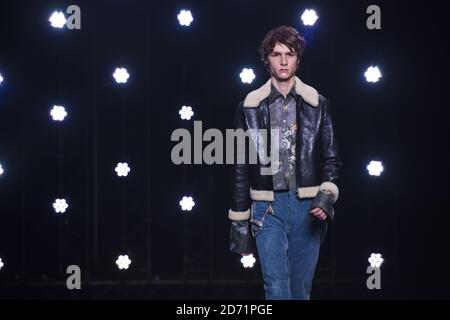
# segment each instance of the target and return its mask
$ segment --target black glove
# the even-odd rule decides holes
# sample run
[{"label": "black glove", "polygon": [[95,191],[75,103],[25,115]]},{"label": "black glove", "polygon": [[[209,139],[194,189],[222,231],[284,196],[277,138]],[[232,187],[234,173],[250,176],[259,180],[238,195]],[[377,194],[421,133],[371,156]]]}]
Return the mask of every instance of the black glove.
[{"label": "black glove", "polygon": [[230,236],[230,251],[234,253],[243,254],[250,254],[252,251],[252,239],[250,231],[249,220],[243,221],[233,221],[231,225]]},{"label": "black glove", "polygon": [[327,215],[330,219],[334,219],[334,212],[333,205],[335,201],[335,197],[334,194],[329,191],[327,191],[319,190],[319,191],[313,200],[312,204],[311,205],[311,209],[318,207],[322,209]]}]

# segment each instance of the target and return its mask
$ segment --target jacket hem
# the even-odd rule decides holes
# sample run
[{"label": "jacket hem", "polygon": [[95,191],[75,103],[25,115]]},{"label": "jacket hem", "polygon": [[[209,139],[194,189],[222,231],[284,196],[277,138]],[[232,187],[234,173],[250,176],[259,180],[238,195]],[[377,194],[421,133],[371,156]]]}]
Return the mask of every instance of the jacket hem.
[{"label": "jacket hem", "polygon": [[[325,182],[320,185],[308,187],[303,187],[297,188],[297,196],[300,198],[314,198],[320,190],[328,190],[332,192],[336,197],[338,194],[338,190],[337,186],[333,183],[329,182]],[[274,192],[270,190],[257,190],[250,188],[250,198],[254,201],[274,201]]]}]

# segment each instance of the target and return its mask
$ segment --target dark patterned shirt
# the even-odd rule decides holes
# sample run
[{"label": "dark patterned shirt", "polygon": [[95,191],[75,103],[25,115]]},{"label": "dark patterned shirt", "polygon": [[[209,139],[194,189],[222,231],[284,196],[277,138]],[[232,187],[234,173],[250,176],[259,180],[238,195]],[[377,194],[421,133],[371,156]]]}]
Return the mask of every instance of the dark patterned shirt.
[{"label": "dark patterned shirt", "polygon": [[280,170],[275,174],[273,176],[273,182],[274,190],[289,190],[296,191],[295,160],[295,149],[297,125],[296,118],[296,105],[295,92],[294,85],[286,97],[286,99],[272,84],[269,99],[269,104],[271,129],[277,128],[279,131],[279,166]]}]

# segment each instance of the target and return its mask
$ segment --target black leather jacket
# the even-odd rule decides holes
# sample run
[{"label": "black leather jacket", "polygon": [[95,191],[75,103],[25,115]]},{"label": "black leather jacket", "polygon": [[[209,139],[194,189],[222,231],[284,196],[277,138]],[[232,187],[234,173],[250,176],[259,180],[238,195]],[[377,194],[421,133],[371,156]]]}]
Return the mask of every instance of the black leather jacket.
[{"label": "black leather jacket", "polygon": [[[338,147],[330,109],[329,100],[322,96],[313,88],[303,83],[297,76],[295,82],[295,88],[297,104],[296,169],[297,196],[301,198],[314,198],[321,190],[333,195],[331,204],[338,199],[339,190],[337,184],[339,176],[339,169],[342,165],[338,151]],[[227,216],[234,221],[243,221],[249,219],[250,213],[251,201],[274,201],[272,175],[261,175],[261,168],[271,166],[262,164],[258,156],[257,164],[234,164],[232,182],[232,205]],[[266,129],[270,133],[270,118],[268,97],[271,89],[271,79],[260,88],[248,94],[245,100],[238,105],[235,116],[235,129]]]}]

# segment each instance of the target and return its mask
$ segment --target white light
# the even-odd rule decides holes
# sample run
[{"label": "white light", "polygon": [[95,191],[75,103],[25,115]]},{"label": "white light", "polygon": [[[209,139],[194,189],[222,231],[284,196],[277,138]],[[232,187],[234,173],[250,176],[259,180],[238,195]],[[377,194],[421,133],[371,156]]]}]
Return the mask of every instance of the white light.
[{"label": "white light", "polygon": [[181,10],[177,17],[179,21],[180,25],[185,26],[189,26],[193,20],[193,18],[192,14],[190,10]]},{"label": "white light", "polygon": [[4,264],[1,258],[0,259],[0,271],[4,265]]},{"label": "white light", "polygon": [[181,119],[188,120],[190,120],[194,113],[191,107],[189,106],[182,106],[182,107],[179,111],[179,113],[181,117]]},{"label": "white light", "polygon": [[51,26],[55,28],[63,28],[66,23],[66,19],[64,13],[63,13],[59,11],[55,11],[48,20],[51,22]]},{"label": "white light", "polygon": [[370,175],[375,176],[380,176],[381,172],[383,172],[384,169],[381,161],[371,161],[367,166],[367,170],[368,170]]},{"label": "white light", "polygon": [[378,254],[372,253],[368,260],[370,264],[371,267],[379,268],[382,264],[384,260],[381,254]]},{"label": "white light", "polygon": [[255,79],[255,75],[253,70],[248,68],[244,68],[240,74],[241,81],[244,83],[253,83],[251,82]]},{"label": "white light", "polygon": [[119,177],[122,176],[127,176],[130,171],[130,168],[127,163],[118,163],[115,169],[116,172]]},{"label": "white light", "polygon": [[243,256],[240,260],[244,268],[249,268],[253,267],[256,260],[253,255],[254,254],[250,254],[250,255]]},{"label": "white light", "polygon": [[119,269],[128,269],[130,264],[131,264],[131,260],[129,259],[128,255],[119,255],[119,256],[115,263],[117,264]]},{"label": "white light", "polygon": [[129,75],[126,69],[124,68],[116,68],[114,73],[113,76],[114,77],[116,82],[119,83],[126,83],[129,77]]},{"label": "white light", "polygon": [[52,109],[50,113],[50,114],[55,121],[63,121],[64,119],[67,115],[67,113],[64,107],[55,105]]},{"label": "white light", "polygon": [[68,205],[65,199],[56,199],[54,203],[53,202],[53,206],[54,208],[56,213],[64,213],[68,207]]},{"label": "white light", "polygon": [[191,211],[195,204],[192,197],[189,197],[183,196],[182,200],[179,203],[183,211]]},{"label": "white light", "polygon": [[0,74],[0,86],[4,80],[3,76]]},{"label": "white light", "polygon": [[301,21],[302,20],[304,25],[306,26],[310,26],[314,25],[318,18],[318,17],[315,11],[311,9],[306,9],[303,13],[301,17]]},{"label": "white light", "polygon": [[0,165],[0,177],[4,172],[4,171],[1,164]]},{"label": "white light", "polygon": [[379,81],[379,80],[382,76],[380,71],[378,67],[376,66],[370,66],[366,71],[364,74],[365,77],[367,82],[370,82],[374,83]]}]

